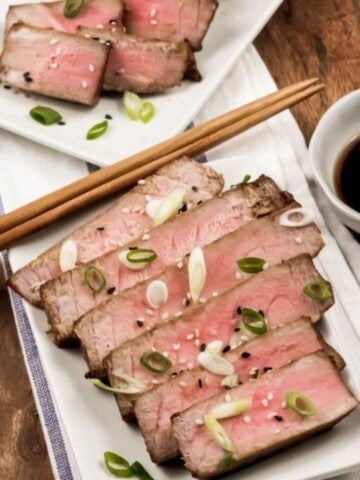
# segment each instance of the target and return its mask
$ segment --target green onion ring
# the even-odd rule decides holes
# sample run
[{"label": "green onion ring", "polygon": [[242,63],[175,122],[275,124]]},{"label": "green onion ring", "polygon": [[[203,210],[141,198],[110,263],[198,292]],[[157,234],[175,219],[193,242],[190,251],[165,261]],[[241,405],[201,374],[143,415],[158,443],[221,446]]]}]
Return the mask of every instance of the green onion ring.
[{"label": "green onion ring", "polygon": [[113,452],[107,451],[104,454],[104,459],[105,465],[108,471],[113,475],[118,478],[128,478],[134,475],[129,463],[127,460]]},{"label": "green onion ring", "polygon": [[64,5],[63,13],[64,17],[70,19],[76,17],[82,10],[84,6],[84,0],[65,0]]},{"label": "green onion ring", "polygon": [[[146,351],[140,358],[140,362],[142,366],[150,372],[158,374],[159,373],[163,373],[167,371],[171,367],[172,363],[169,359],[157,351]],[[152,364],[149,362],[153,362]]]},{"label": "green onion ring", "polygon": [[316,414],[316,409],[311,399],[305,395],[300,393],[296,391],[288,391],[285,396],[286,406],[302,416],[310,416]]},{"label": "green onion ring", "polygon": [[96,293],[98,293],[102,291],[106,284],[105,278],[98,268],[94,266],[90,266],[86,268],[84,275],[84,280],[88,287]]},{"label": "green onion ring", "polygon": [[318,302],[323,302],[333,298],[332,288],[330,283],[322,279],[318,279],[308,283],[304,286],[303,292],[310,298]]},{"label": "green onion ring", "polygon": [[130,91],[125,91],[123,97],[123,102],[125,110],[127,114],[131,120],[138,120],[140,116],[140,112],[143,106],[143,102],[141,99],[137,94]]},{"label": "green onion ring", "polygon": [[139,116],[143,123],[146,123],[152,119],[155,114],[155,110],[154,106],[151,102],[147,101],[145,101],[144,103],[143,101],[142,107],[139,113]]},{"label": "green onion ring", "polygon": [[266,321],[263,315],[259,312],[249,308],[242,308],[241,314],[243,323],[247,330],[256,335],[261,335],[267,332],[267,326]]},{"label": "green onion ring", "polygon": [[126,259],[131,263],[150,263],[155,260],[157,256],[155,251],[150,249],[137,248],[135,249],[129,250],[127,254],[126,255]]},{"label": "green onion ring", "polygon": [[55,110],[51,108],[39,105],[31,109],[29,112],[30,115],[34,120],[43,125],[51,125],[60,121],[62,118],[61,114],[59,113]]},{"label": "green onion ring", "polygon": [[96,124],[89,129],[87,133],[86,138],[88,140],[92,140],[97,138],[101,136],[107,131],[108,127],[108,121],[106,120],[97,124]]},{"label": "green onion ring", "polygon": [[132,472],[135,476],[141,480],[154,480],[152,476],[147,472],[140,462],[136,461],[130,467]]},{"label": "green onion ring", "polygon": [[240,270],[246,273],[258,273],[264,270],[264,266],[265,268],[267,263],[264,259],[257,257],[246,257],[241,259],[237,260],[237,265]]}]

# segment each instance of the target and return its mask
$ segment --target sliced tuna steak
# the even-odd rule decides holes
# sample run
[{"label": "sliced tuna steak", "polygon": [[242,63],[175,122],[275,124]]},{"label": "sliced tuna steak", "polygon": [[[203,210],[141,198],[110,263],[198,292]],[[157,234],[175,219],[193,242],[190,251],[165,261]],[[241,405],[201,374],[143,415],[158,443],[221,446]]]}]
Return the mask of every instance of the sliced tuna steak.
[{"label": "sliced tuna steak", "polygon": [[149,201],[165,199],[173,190],[185,190],[184,201],[188,209],[220,192],[223,187],[223,178],[208,165],[184,157],[161,168],[151,176],[147,177],[145,182],[141,182],[126,193],[120,196],[119,200],[108,209],[87,223],[76,230],[31,262],[20,269],[9,279],[8,284],[21,295],[33,304],[40,304],[39,286],[42,284],[62,274],[59,260],[60,252],[65,241],[72,241],[76,246],[76,265],[81,265],[117,247],[143,235],[152,226],[153,220],[146,212]]},{"label": "sliced tuna steak", "polygon": [[[162,272],[166,266],[176,262],[195,247],[208,244],[262,214],[275,209],[289,201],[289,194],[280,191],[273,181],[263,176],[258,180],[241,188],[235,188],[202,204],[196,208],[176,217],[157,227],[137,241],[95,259],[90,263],[67,272],[56,279],[49,282],[41,288],[41,298],[57,343],[76,338],[73,329],[74,322],[82,315],[109,298],[109,294],[121,291]],[[131,248],[143,249],[154,252],[153,261],[146,264],[140,269],[131,269],[121,259],[127,256]],[[92,288],[83,278],[94,274],[100,279],[101,288]]]},{"label": "sliced tuna steak", "polygon": [[[141,283],[111,298],[83,316],[76,326],[75,333],[79,338],[86,357],[91,375],[100,377],[104,375],[102,361],[110,351],[155,325],[166,321],[171,317],[191,308],[192,302],[189,297],[188,260],[186,257],[176,265],[170,266],[158,276]],[[322,238],[315,224],[294,228],[282,227],[278,220],[283,211],[259,218],[243,226],[231,233],[204,247],[203,252],[207,271],[205,284],[201,294],[201,302],[227,290],[249,277],[250,275],[239,271],[236,261],[242,258],[252,256],[263,258],[271,266],[302,253],[308,253],[314,257],[323,246]],[[156,308],[147,301],[147,291],[156,284],[153,282],[164,282],[168,292],[168,298]]]},{"label": "sliced tuna steak", "polygon": [[[320,281],[320,276],[313,264],[310,256],[304,254],[266,270],[219,296],[211,299],[207,303],[176,319],[160,325],[149,332],[143,334],[111,352],[105,360],[108,378],[114,387],[124,388],[121,377],[125,375],[140,381],[143,387],[142,393],[155,384],[164,382],[175,372],[193,368],[198,362],[198,355],[210,341],[219,340],[225,345],[236,346],[248,336],[243,332],[241,312],[243,308],[249,308],[255,311],[261,311],[269,328],[292,322],[302,316],[307,316],[313,321],[319,320],[320,314],[332,305],[333,298],[320,302],[311,299],[304,292],[304,286],[313,281]],[[172,366],[162,373],[153,373],[143,366],[139,359],[146,357],[153,350],[167,356]],[[137,396],[138,395],[116,394],[123,419],[131,420],[134,412],[134,403]]]},{"label": "sliced tuna steak", "polygon": [[[163,383],[153,388],[139,397],[135,406],[135,414],[152,460],[157,463],[163,462],[179,455],[177,443],[172,431],[171,416],[188,408],[198,402],[218,393],[231,394],[231,388],[247,381],[255,368],[262,374],[285,365],[291,361],[318,350],[322,348],[329,349],[315,329],[309,319],[301,319],[288,325],[271,330],[266,334],[255,337],[241,346],[223,355],[234,367],[235,377],[231,386],[226,382],[226,378],[215,374],[201,367],[197,367],[190,371],[186,371]],[[263,400],[263,406],[271,408],[274,399],[270,397]],[[339,366],[344,367],[340,362]]]},{"label": "sliced tuna steak", "polygon": [[122,33],[115,34],[111,32],[85,28],[80,28],[79,33],[111,42],[112,47],[110,52],[104,79],[103,90],[123,92],[128,90],[139,93],[158,93],[180,84],[185,76],[198,80],[202,79],[196,68],[194,54],[186,42],[175,42],[147,39]]},{"label": "sliced tuna steak", "polygon": [[[226,454],[213,437],[205,425],[198,425],[205,420],[213,419],[212,415],[224,401],[224,394],[219,394],[201,402],[173,417],[173,430],[186,465],[194,476],[200,478],[211,478],[224,472],[234,470],[240,466],[254,461],[270,453],[296,443],[321,431],[329,429],[357,407],[358,403],[343,382],[337,368],[322,350],[301,358],[286,366],[262,376],[255,381],[248,382],[233,389],[229,394],[231,401],[245,400],[251,403],[250,408],[242,414],[217,421],[228,435],[228,442],[232,455],[227,455],[227,461],[223,460]],[[299,403],[300,411],[312,412],[308,415],[303,415],[287,406],[286,399],[290,392],[297,392],[311,401],[314,407],[312,411]],[[264,408],[263,400],[273,398]]]},{"label": "sliced tuna steak", "polygon": [[212,20],[218,5],[217,0],[124,0],[124,24],[128,33],[138,35],[147,38],[154,38],[174,41],[187,40],[194,50],[201,50],[202,42]]},{"label": "sliced tuna steak", "polygon": [[78,103],[91,106],[98,101],[108,56],[109,47],[94,40],[78,35],[55,31],[51,29],[42,29],[21,24],[16,24],[8,32],[5,38],[4,48],[0,61],[0,80],[9,85],[23,90]]},{"label": "sliced tuna steak", "polygon": [[97,28],[110,24],[120,24],[122,16],[122,0],[86,0],[83,10],[79,14],[72,18],[66,18],[64,15],[64,0],[59,1],[39,3],[29,3],[10,6],[6,18],[6,31],[10,29],[15,23],[21,23],[41,28],[52,28],[59,31],[74,33],[79,25],[90,27]]}]

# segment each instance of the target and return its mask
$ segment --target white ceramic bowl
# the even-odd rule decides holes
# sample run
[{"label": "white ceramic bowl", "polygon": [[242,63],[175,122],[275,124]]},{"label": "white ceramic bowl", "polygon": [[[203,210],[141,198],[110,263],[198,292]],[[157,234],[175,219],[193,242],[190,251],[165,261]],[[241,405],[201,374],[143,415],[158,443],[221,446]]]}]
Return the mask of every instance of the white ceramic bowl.
[{"label": "white ceramic bowl", "polygon": [[[324,114],[314,132],[309,145],[310,162],[315,179],[329,201],[332,208],[342,223],[346,225],[356,232],[360,233],[360,213],[346,205],[337,195],[335,191],[333,177],[335,163],[340,153],[349,141],[355,136],[360,135],[360,88],[346,95],[332,105]],[[360,179],[354,179],[354,182],[359,182]],[[359,186],[359,196],[360,194],[360,184]]]}]

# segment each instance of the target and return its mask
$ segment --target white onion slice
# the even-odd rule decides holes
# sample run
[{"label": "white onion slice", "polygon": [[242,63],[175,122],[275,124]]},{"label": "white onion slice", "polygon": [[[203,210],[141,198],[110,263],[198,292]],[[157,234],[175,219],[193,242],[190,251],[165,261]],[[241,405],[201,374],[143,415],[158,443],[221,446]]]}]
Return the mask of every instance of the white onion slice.
[{"label": "white onion slice", "polygon": [[199,364],[209,371],[217,375],[226,376],[230,375],[234,373],[234,366],[226,359],[219,355],[215,354],[205,351],[199,353],[197,359]]},{"label": "white onion slice", "polygon": [[156,212],[160,205],[161,205],[162,201],[161,199],[153,199],[148,202],[147,203],[145,209],[146,212],[149,217],[154,218]]},{"label": "white onion slice", "polygon": [[235,453],[235,448],[231,438],[226,430],[212,415],[209,414],[204,416],[204,423],[208,431],[211,436],[220,447],[228,452]]},{"label": "white onion slice", "polygon": [[206,266],[204,257],[202,249],[199,247],[195,247],[192,251],[189,258],[188,265],[188,270],[189,288],[191,297],[194,303],[198,301],[202,290],[204,286],[206,278]]},{"label": "white onion slice", "polygon": [[72,269],[76,266],[77,254],[77,243],[73,240],[66,240],[62,245],[60,251],[59,258],[59,262],[62,273]]},{"label": "white onion slice", "polygon": [[160,280],[155,280],[150,283],[147,288],[146,293],[146,299],[149,305],[154,308],[158,308],[162,304],[166,302],[168,298],[168,289],[166,283]]},{"label": "white onion slice", "polygon": [[228,418],[239,415],[243,413],[248,410],[251,406],[251,400],[234,400],[236,401],[226,402],[217,405],[210,411],[210,415],[217,419],[223,419]]},{"label": "white onion slice", "polygon": [[186,192],[183,188],[175,190],[162,200],[160,204],[156,210],[153,217],[153,225],[157,226],[163,223],[176,214],[183,204],[183,200]]},{"label": "white onion slice", "polygon": [[[297,207],[299,208],[294,208],[286,211],[281,214],[279,218],[279,225],[287,227],[300,227],[305,226],[309,224],[313,221],[314,216],[312,212],[302,207]],[[300,216],[300,219],[296,220],[292,219],[293,216]]]}]

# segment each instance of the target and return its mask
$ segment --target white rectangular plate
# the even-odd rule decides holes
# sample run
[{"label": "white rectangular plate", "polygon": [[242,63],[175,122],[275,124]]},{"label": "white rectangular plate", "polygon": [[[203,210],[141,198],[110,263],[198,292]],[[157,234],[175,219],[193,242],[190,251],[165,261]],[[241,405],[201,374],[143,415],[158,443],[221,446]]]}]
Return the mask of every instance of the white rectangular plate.
[{"label": "white rectangular plate", "polygon": [[[130,461],[139,460],[156,480],[188,480],[192,478],[183,467],[160,467],[153,464],[146,451],[141,435],[135,426],[128,425],[121,420],[113,395],[96,389],[83,378],[87,367],[79,351],[56,349],[44,332],[46,328],[46,320],[43,312],[24,303],[26,312],[29,318],[47,381],[53,393],[53,398],[64,433],[69,443],[69,451],[74,457],[79,473],[80,480],[105,480],[110,478],[102,463],[103,452],[107,450],[116,452]],[[229,479],[256,480],[319,480],[359,467],[360,413],[358,409],[328,433],[315,437],[297,446],[275,455],[239,472],[225,477]],[[344,279],[338,279],[333,270],[333,278],[326,275],[334,285],[336,294],[336,304],[326,315],[320,326],[326,340],[337,349],[347,359],[349,364],[344,375],[356,394],[360,387],[353,363],[348,360],[352,354],[346,350],[359,351],[360,343],[342,312],[341,305],[346,299],[346,293],[340,288]],[[94,215],[93,210],[55,226],[36,237],[11,250],[11,263],[14,270],[20,267],[60,239],[68,232]],[[213,167],[224,174],[227,186],[240,181],[243,175],[239,168],[247,159],[235,158],[214,162]],[[330,262],[342,262],[338,251],[327,245],[316,260],[322,265]],[[252,179],[263,172],[263,166],[260,159],[253,158],[251,169]],[[309,196],[299,183],[299,191],[291,191],[299,201]],[[49,414],[51,405],[46,404],[41,407]],[[340,316],[341,326],[335,325],[336,315]],[[338,343],[340,329],[342,342]],[[33,382],[40,381],[39,377],[33,378]],[[51,431],[54,425],[50,425],[46,430]],[[354,310],[353,315],[355,319],[358,311]],[[350,348],[343,348],[346,341]],[[352,306],[356,309],[356,300]],[[20,333],[24,340],[24,332]]]},{"label": "white rectangular plate", "polygon": [[[156,115],[149,123],[133,122],[127,117],[122,108],[122,95],[115,95],[101,99],[97,106],[90,108],[35,95],[30,96],[0,87],[0,102],[1,108],[0,127],[55,149],[101,166],[108,165],[153,145],[185,129],[202,106],[220,84],[246,46],[253,40],[281,3],[281,0],[219,0],[219,7],[205,39],[203,50],[196,55],[199,69],[203,76],[203,80],[197,83],[186,81],[179,87],[175,87],[164,94],[149,97],[156,107]],[[62,126],[56,125],[45,127],[33,121],[28,113],[30,109],[38,104],[45,105],[56,109],[61,113],[66,124]],[[106,114],[111,115],[110,127],[104,136],[92,141],[85,140],[86,133],[91,126],[103,120]],[[30,0],[0,0],[0,39],[2,34],[6,12],[9,5],[16,3],[28,3]]]}]

